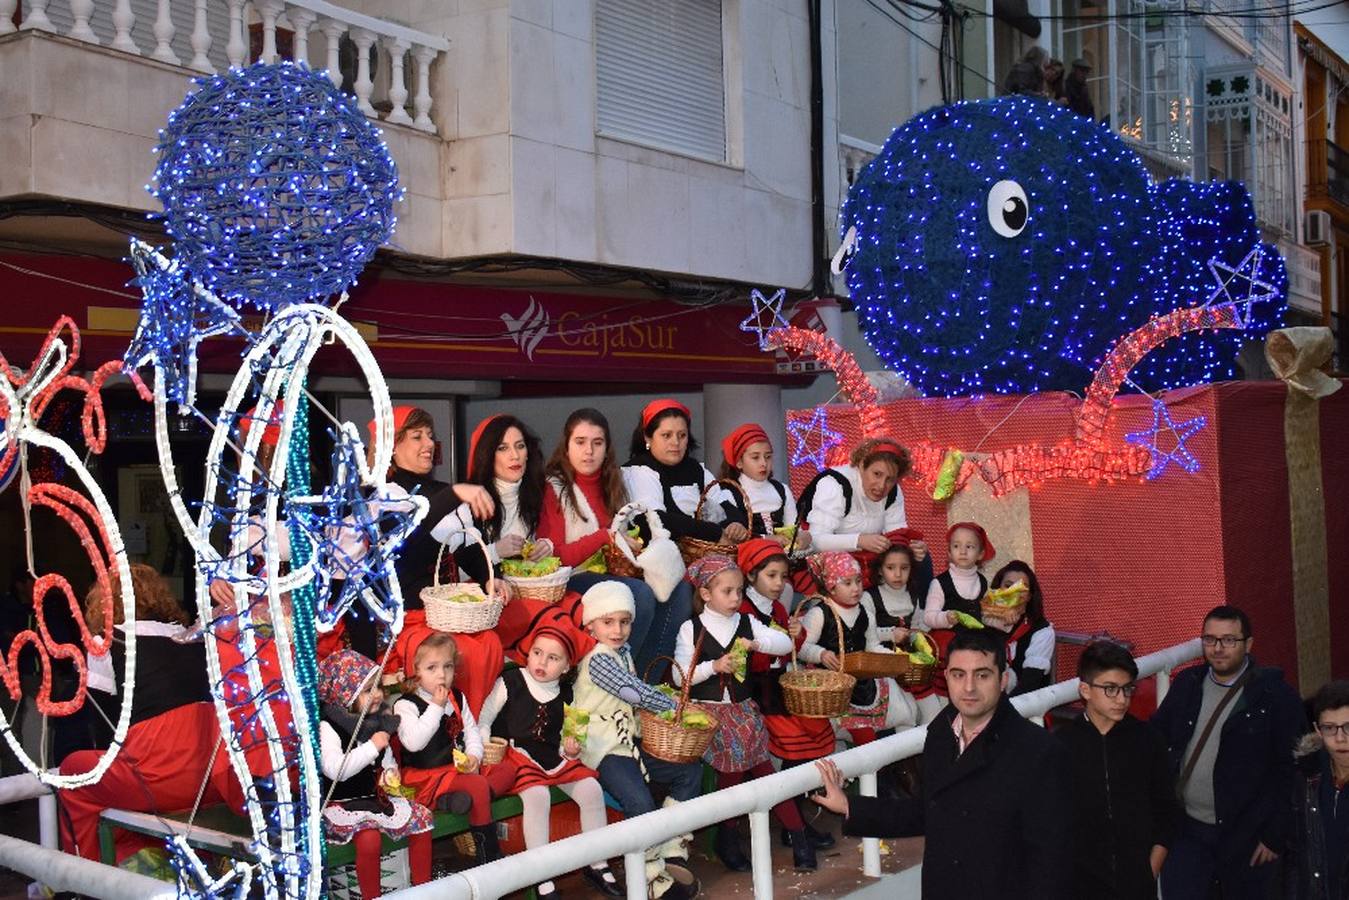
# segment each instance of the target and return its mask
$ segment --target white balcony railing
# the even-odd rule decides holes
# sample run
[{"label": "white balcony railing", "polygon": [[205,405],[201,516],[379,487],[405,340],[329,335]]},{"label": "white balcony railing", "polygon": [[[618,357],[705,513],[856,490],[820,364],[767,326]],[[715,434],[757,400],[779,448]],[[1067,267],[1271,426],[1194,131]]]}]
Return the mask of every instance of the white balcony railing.
[{"label": "white balcony railing", "polygon": [[431,66],[449,50],[444,38],[350,10],[321,0],[0,0],[0,36],[13,32],[16,10],[22,30],[41,30],[209,74],[226,67],[290,58],[327,71],[334,84],[351,91],[366,116],[435,133],[431,112],[434,104]]},{"label": "white balcony railing", "polygon": [[1284,258],[1288,277],[1289,305],[1319,317],[1322,313],[1321,282],[1321,255],[1315,251],[1291,241],[1281,240],[1277,246]]}]

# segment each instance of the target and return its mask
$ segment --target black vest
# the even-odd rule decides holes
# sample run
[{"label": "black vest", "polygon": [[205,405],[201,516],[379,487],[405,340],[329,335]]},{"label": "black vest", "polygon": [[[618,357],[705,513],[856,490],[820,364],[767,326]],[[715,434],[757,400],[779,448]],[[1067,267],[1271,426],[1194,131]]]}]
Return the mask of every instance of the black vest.
[{"label": "black vest", "polygon": [[[695,616],[692,620],[694,646],[699,647],[697,655],[699,661],[713,661],[728,653],[737,638],[753,641],[752,619],[740,613],[738,625],[728,645],[722,645],[706,630],[701,621],[701,616]],[[724,692],[728,691],[732,702],[740,702],[750,697],[753,689],[748,680],[741,682],[728,675],[719,675],[692,686],[689,693],[689,698],[709,702],[722,702]]]},{"label": "black vest", "polygon": [[988,592],[988,581],[982,573],[978,573],[979,583],[979,596],[973,599],[964,598],[957,591],[950,573],[946,571],[936,578],[944,594],[944,611],[952,611],[965,613],[977,619],[981,617],[981,598]]},{"label": "black vest", "polygon": [[[785,523],[786,489],[778,480],[770,478],[769,483],[776,491],[781,502],[777,510],[769,516],[753,515],[751,523],[751,534],[758,536],[772,536],[772,529],[783,527]],[[743,498],[740,493],[734,490],[729,490],[732,500],[722,504],[729,521],[743,524],[746,519],[746,512]],[[771,521],[771,529],[767,523]]]},{"label": "black vest", "polygon": [[[135,693],[132,699],[131,725],[182,706],[212,699],[207,675],[205,644],[200,640],[182,643],[166,636],[139,636],[137,640]],[[125,671],[125,645],[123,639],[117,638],[110,651],[117,685],[124,699]]]},{"label": "black vest", "polygon": [[[814,496],[819,483],[825,479],[833,480],[839,484],[844,501],[844,517],[851,512],[853,487],[848,477],[836,468],[830,467],[821,471],[808,482],[797,502],[797,517],[799,523],[806,523],[810,511],[813,506]],[[894,504],[898,496],[897,484],[886,496],[883,508],[887,509]]]},{"label": "black vest", "polygon": [[[453,753],[455,749],[464,750],[463,722],[459,714],[447,704],[440,726],[421,750],[413,751],[403,747],[400,760],[405,767],[418,769],[433,769],[454,764]],[[419,715],[425,713],[430,704],[414,691],[399,698],[413,704],[417,709]],[[460,710],[465,708],[465,699],[462,693],[455,691],[454,698]]]},{"label": "black vest", "polygon": [[507,687],[507,698],[493,725],[493,734],[507,739],[530,756],[543,769],[552,770],[562,762],[560,748],[565,705],[572,701],[571,685],[563,684],[557,698],[541,704],[530,692],[522,669],[515,668],[504,671],[501,677]]},{"label": "black vest", "polygon": [[419,610],[424,607],[419,592],[433,583],[433,575],[440,544],[431,534],[431,529],[460,503],[451,486],[427,476],[419,476],[396,467],[390,480],[409,492],[428,498],[430,505],[429,513],[408,536],[398,551],[395,567],[406,610]]},{"label": "black vest", "polygon": [[[382,768],[380,761],[381,757],[377,757],[375,762],[344,780],[337,781],[332,793],[332,800],[352,809],[379,809],[380,805],[376,797],[376,788],[377,774]],[[354,750],[360,741],[352,741],[352,732],[341,723],[328,718],[322,719],[332,728],[339,738],[344,753],[349,746]],[[333,783],[324,776],[323,785],[325,794]]]},{"label": "black vest", "polygon": [[897,617],[890,614],[887,609],[880,592],[880,585],[875,585],[866,592],[873,601],[876,615],[876,624],[878,628],[910,627],[911,613],[909,617]]},{"label": "black vest", "polygon": [[[842,624],[843,647],[849,654],[866,651],[866,634],[870,622],[866,609],[859,606],[857,618],[852,626],[848,626],[840,620],[836,622],[833,613],[827,604],[821,603],[820,608],[825,620],[818,645],[840,655],[839,638],[839,625]],[[876,679],[865,679],[859,678],[851,695],[851,704],[858,706],[869,706],[875,702],[877,693]]]}]

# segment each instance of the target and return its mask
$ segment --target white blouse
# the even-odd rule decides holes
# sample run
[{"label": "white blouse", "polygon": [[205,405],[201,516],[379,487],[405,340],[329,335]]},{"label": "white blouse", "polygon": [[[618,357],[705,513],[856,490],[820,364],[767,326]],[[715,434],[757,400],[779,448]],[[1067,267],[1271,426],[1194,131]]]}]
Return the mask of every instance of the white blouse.
[{"label": "white blouse", "polygon": [[776,489],[768,478],[760,482],[742,473],[738,480],[749,501],[750,510],[754,516],[771,516],[781,508],[783,508],[783,526],[796,524],[797,519],[797,510],[795,501],[789,488],[783,484],[784,496],[780,498]]},{"label": "white blouse", "polygon": [[[792,650],[792,639],[785,633],[765,626],[756,619],[749,617],[753,640],[759,644],[758,652],[775,656],[789,655]],[[700,616],[700,621],[709,635],[723,646],[729,646],[740,624],[741,613],[726,616],[706,608]],[[672,670],[676,684],[682,683],[679,677],[680,668],[687,670],[694,653],[693,623],[691,619],[681,626],[677,636],[675,658],[680,666]],[[715,659],[703,659],[694,667],[691,683],[695,685],[717,676],[714,669]],[[725,691],[722,701],[730,701],[729,691]]]},{"label": "white blouse", "polygon": [[863,490],[858,470],[851,466],[838,466],[833,469],[845,476],[852,486],[851,508],[845,513],[845,500],[841,485],[832,477],[821,478],[816,487],[813,502],[807,518],[813,549],[820,551],[852,551],[858,549],[858,537],[863,534],[884,534],[907,526],[902,490],[897,490],[894,503],[887,508],[884,500],[871,501]]}]

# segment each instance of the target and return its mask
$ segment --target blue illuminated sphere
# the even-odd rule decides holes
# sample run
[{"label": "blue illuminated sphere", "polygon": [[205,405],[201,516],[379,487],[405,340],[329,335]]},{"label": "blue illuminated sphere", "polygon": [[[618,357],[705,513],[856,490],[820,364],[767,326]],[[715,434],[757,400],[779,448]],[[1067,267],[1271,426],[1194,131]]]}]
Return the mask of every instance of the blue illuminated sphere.
[{"label": "blue illuminated sphere", "polygon": [[[926,394],[945,395],[1083,388],[1114,341],[1159,313],[1204,302],[1213,280],[1204,262],[1215,255],[1234,266],[1259,239],[1247,195],[1239,185],[1205,193],[1191,182],[1176,182],[1161,196],[1135,153],[1108,129],[1044,99],[1015,96],[938,107],[899,127],[851,188],[841,214],[841,233],[856,233],[845,275],[864,335],[883,361]],[[1137,372],[1158,387],[1230,374],[1241,336],[1224,332],[1198,345],[1181,337],[1150,355]]]},{"label": "blue illuminated sphere", "polygon": [[336,295],[353,284],[378,247],[388,241],[395,227],[394,203],[401,197],[396,167],[378,130],[347,96],[337,90],[326,75],[288,63],[260,64],[197,80],[198,87],[172,115],[160,135],[159,160],[151,193],[162,203],[166,228],[175,240],[175,258],[222,299],[267,309]]}]

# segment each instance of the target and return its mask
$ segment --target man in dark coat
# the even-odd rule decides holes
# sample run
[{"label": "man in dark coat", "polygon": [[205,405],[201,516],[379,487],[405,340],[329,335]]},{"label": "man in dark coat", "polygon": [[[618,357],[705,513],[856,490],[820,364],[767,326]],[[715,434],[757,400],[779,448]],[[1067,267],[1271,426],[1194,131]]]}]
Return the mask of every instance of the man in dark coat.
[{"label": "man in dark coat", "polygon": [[1171,767],[1185,812],[1161,873],[1162,894],[1167,897],[1204,899],[1219,895],[1225,900],[1267,898],[1278,867],[1273,864],[1286,849],[1291,824],[1295,745],[1307,726],[1299,696],[1283,679],[1279,669],[1259,667],[1249,653],[1252,642],[1249,618],[1233,606],[1218,606],[1206,615],[1201,632],[1206,665],[1181,671],[1151,721],[1166,739]]},{"label": "man in dark coat", "polygon": [[1073,896],[1095,900],[1157,900],[1157,877],[1172,840],[1178,809],[1165,743],[1155,729],[1127,714],[1139,671],[1128,651],[1112,641],[1094,641],[1083,650],[1078,663],[1079,693],[1086,705],[1083,715],[1056,728],[1053,735],[1065,746],[1069,760],[1072,830]]},{"label": "man in dark coat", "polygon": [[1061,746],[1046,731],[1021,717],[1003,693],[1007,684],[1005,649],[1000,631],[959,629],[949,646],[946,673],[951,705],[929,724],[923,754],[924,775],[919,798],[896,800],[845,796],[836,764],[829,760],[818,762],[826,792],[815,801],[844,817],[844,833],[856,836],[892,837],[926,835],[921,892],[925,900],[1066,900],[1070,862],[1065,757]]}]

